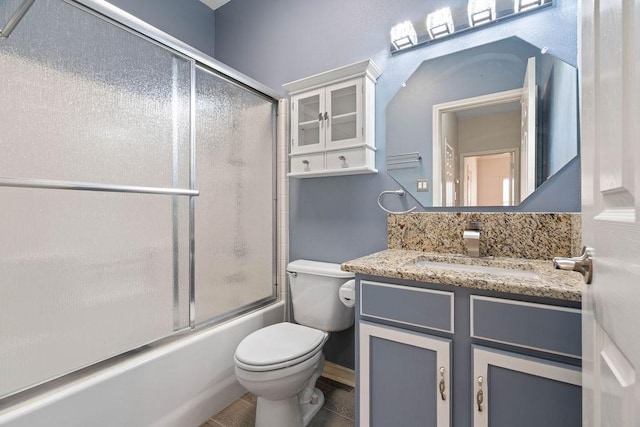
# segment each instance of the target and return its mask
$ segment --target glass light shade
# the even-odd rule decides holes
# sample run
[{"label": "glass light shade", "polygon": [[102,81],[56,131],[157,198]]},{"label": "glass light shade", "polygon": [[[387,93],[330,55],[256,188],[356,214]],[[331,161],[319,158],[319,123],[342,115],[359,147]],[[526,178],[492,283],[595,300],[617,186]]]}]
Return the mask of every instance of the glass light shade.
[{"label": "glass light shade", "polygon": [[401,49],[417,44],[417,35],[416,31],[414,27],[410,21],[405,21],[401,23],[396,25],[392,28],[390,32],[391,42],[393,46],[397,49]]},{"label": "glass light shade", "polygon": [[516,13],[528,10],[539,6],[546,2],[544,1],[546,0],[514,0],[514,10]]},{"label": "glass light shade", "polygon": [[471,27],[489,22],[490,22],[496,19],[496,9],[495,0],[469,0],[468,5],[468,12],[469,24]]},{"label": "glass light shade", "polygon": [[430,36],[433,39],[454,33],[454,26],[450,7],[446,7],[437,10],[427,15],[426,25]]}]

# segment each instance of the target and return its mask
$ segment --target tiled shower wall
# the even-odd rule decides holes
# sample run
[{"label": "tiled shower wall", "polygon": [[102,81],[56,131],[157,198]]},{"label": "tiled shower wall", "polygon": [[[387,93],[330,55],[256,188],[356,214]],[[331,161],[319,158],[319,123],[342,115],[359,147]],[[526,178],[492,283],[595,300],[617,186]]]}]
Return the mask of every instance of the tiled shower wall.
[{"label": "tiled shower wall", "polygon": [[404,215],[388,215],[388,248],[445,253],[453,253],[466,254],[466,249],[463,238],[463,232],[470,221],[480,222],[481,233],[480,242],[480,256],[511,257],[533,259],[550,259],[555,256],[578,256],[581,249],[581,215],[577,213],[412,213]]},{"label": "tiled shower wall", "polygon": [[289,210],[288,205],[289,185],[287,176],[288,166],[289,116],[288,99],[281,99],[278,106],[277,121],[277,234],[277,239],[278,243],[277,254],[277,280],[279,291],[279,296],[281,300],[288,301],[287,279],[286,270],[289,258]]}]

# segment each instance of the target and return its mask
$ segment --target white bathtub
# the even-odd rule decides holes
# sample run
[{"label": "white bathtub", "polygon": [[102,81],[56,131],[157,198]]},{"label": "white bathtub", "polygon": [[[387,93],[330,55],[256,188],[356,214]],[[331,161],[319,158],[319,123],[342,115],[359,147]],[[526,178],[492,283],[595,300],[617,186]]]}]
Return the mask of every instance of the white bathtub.
[{"label": "white bathtub", "polygon": [[149,352],[135,356],[123,362],[31,399],[18,405],[0,411],[0,426],[23,427],[79,426],[106,427],[177,426],[182,427],[197,426],[235,400],[245,392],[235,379],[233,356],[236,346],[248,334],[264,326],[283,321],[284,303],[278,303],[226,323],[189,336]]}]

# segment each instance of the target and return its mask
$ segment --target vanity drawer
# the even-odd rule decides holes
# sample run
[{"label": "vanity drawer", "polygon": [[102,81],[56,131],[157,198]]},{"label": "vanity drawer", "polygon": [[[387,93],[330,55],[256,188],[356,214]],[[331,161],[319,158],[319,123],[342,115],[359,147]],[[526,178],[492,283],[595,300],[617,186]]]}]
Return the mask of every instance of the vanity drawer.
[{"label": "vanity drawer", "polygon": [[471,337],[557,354],[579,358],[581,357],[581,312],[577,309],[488,297],[472,295],[470,307],[471,313]]},{"label": "vanity drawer", "polygon": [[410,287],[377,282],[360,281],[360,299],[359,304],[361,316],[391,321],[423,328],[454,333],[454,293],[450,292]]},{"label": "vanity drawer", "polygon": [[319,153],[313,153],[301,155],[291,156],[290,160],[291,166],[291,173],[310,172],[318,172],[324,170],[325,155],[323,151]]},{"label": "vanity drawer", "polygon": [[336,169],[360,167],[367,165],[367,156],[373,156],[374,151],[364,146],[359,148],[331,151],[327,151],[326,156],[326,169]]}]

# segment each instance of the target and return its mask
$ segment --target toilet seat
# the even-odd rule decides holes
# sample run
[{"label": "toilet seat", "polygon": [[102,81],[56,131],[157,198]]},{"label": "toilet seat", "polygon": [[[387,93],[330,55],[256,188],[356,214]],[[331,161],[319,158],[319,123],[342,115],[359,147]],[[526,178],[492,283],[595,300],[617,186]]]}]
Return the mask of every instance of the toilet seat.
[{"label": "toilet seat", "polygon": [[295,365],[311,358],[321,350],[328,336],[326,332],[301,325],[286,322],[269,326],[254,332],[242,340],[236,349],[235,358],[236,366],[244,370],[258,372],[276,370]]}]

